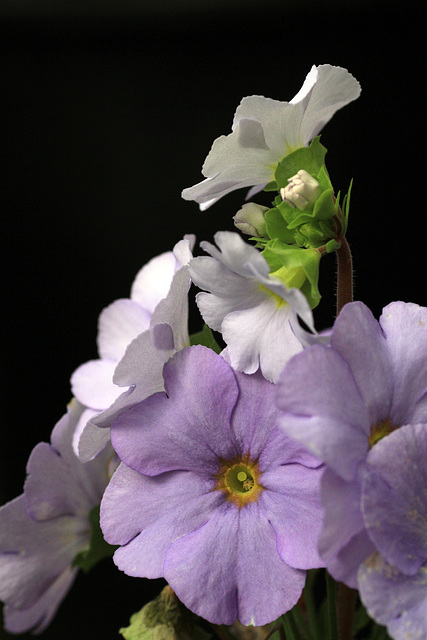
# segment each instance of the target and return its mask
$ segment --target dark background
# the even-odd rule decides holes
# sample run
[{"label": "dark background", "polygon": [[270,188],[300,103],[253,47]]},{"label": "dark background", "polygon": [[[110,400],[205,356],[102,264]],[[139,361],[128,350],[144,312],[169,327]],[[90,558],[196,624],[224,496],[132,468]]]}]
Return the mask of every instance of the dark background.
[{"label": "dark background", "polygon": [[[418,3],[345,2],[204,0],[88,2],[3,0],[0,10],[2,118],[1,256],[2,294],[2,442],[0,450],[0,492],[4,502],[21,493],[27,458],[36,442],[47,439],[70,398],[69,376],[78,365],[97,356],[95,339],[99,311],[115,299],[128,296],[133,277],[149,258],[172,247],[186,232],[211,241],[215,230],[233,228],[231,218],[243,202],[244,191],[232,193],[206,212],[180,198],[181,189],[201,180],[201,166],[215,138],[230,131],[233,113],[243,95],[259,94],[282,100],[292,99],[313,64],[328,63],[347,67],[362,84],[362,96],[338,113],[323,131],[322,142],[328,148],[327,165],[336,189],[347,190],[351,177],[354,181],[348,237],[353,250],[356,276],[355,296],[368,304],[377,317],[388,302],[398,299],[424,304],[425,187],[424,162],[418,155],[425,146],[425,60],[422,56],[425,22]],[[81,576],[44,638],[116,638],[116,632],[161,584],[125,577],[107,561],[89,576]],[[330,256],[322,262],[322,302],[316,313],[318,328],[329,326],[333,319],[335,257]]]}]

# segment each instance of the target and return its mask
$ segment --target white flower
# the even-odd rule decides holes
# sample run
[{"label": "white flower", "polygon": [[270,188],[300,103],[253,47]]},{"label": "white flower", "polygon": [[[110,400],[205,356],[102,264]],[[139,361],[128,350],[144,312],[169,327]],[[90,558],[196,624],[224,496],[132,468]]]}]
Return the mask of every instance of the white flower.
[{"label": "white flower", "polygon": [[357,80],[345,69],[328,65],[313,66],[308,74],[301,89],[290,102],[282,102],[260,96],[250,96],[242,100],[235,114],[231,134],[216,139],[201,171],[207,179],[183,191],[181,196],[187,200],[194,200],[199,203],[202,210],[207,208],[221,197],[236,189],[244,187],[255,187],[252,193],[260,190],[268,183],[273,181],[277,164],[287,155],[296,149],[305,146],[315,137],[338,110],[359,96],[361,89]]},{"label": "white flower", "polygon": [[[110,439],[109,430],[96,428],[91,420],[104,410],[110,407],[124,391],[113,382],[114,370],[124,355],[129,344],[139,335],[148,331],[153,322],[157,324],[164,322],[162,313],[156,312],[170,292],[176,273],[190,260],[195,240],[194,236],[187,236],[175,245],[173,252],[166,252],[150,260],[138,273],[132,285],[130,299],[117,300],[103,310],[99,318],[99,328],[97,340],[100,358],[81,365],[71,376],[72,394],[87,407],[80,419],[74,437],[74,447],[76,452],[84,462],[94,457]],[[181,296],[179,304],[185,309],[187,303],[182,300],[182,291],[189,286],[189,278],[186,274],[186,283],[179,287],[175,286],[176,295]],[[151,339],[146,338],[147,347],[153,359],[157,354],[157,350]]]},{"label": "white flower", "polygon": [[314,330],[312,314],[305,296],[297,289],[288,289],[276,278],[269,276],[269,266],[259,251],[247,243],[236,233],[224,231],[215,233],[215,241],[219,249],[207,242],[201,242],[202,248],[211,255],[192,259],[189,264],[191,278],[195,284],[209,293],[202,292],[196,295],[197,304],[205,321],[213,330],[221,332],[227,345],[226,357],[234,369],[250,374],[260,369],[265,378],[274,382],[288,359],[301,350],[302,346],[292,327],[298,325],[297,316],[301,317],[308,327]]}]

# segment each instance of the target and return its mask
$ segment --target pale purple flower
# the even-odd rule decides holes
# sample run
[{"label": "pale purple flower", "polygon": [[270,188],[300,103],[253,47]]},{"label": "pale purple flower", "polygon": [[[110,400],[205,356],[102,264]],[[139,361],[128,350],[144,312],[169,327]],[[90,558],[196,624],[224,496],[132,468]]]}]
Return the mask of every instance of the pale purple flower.
[{"label": "pale purple flower", "polygon": [[277,383],[277,404],[281,411],[279,423],[286,433],[300,442],[326,463],[326,468],[322,480],[322,502],[325,509],[325,521],[319,549],[329,571],[337,579],[357,588],[357,573],[359,566],[376,548],[367,530],[360,505],[364,469],[369,451],[378,440],[404,425],[427,422],[427,309],[411,303],[393,302],[385,308],[378,323],[364,303],[356,302],[345,306],[336,321],[330,337],[330,347],[317,345],[309,347],[288,362]]},{"label": "pale purple flower", "polygon": [[28,462],[24,493],[0,508],[0,599],[5,603],[4,610],[5,629],[12,633],[22,633],[31,629],[38,633],[47,627],[75,579],[78,569],[71,565],[77,554],[89,547],[90,535],[89,513],[100,501],[111,472],[110,464],[114,454],[110,445],[94,461],[83,465],[75,455],[72,446],[73,433],[84,409],[75,399],[69,407],[68,412],[56,425],[51,436],[51,444],[41,443],[34,448]]},{"label": "pale purple flower", "polygon": [[396,640],[425,640],[427,634],[427,424],[405,425],[378,442],[369,452],[362,482],[362,511],[366,529],[377,550],[359,567],[358,580],[361,597],[370,615],[381,624],[386,625],[389,633]]},{"label": "pale purple flower", "polygon": [[205,347],[195,345],[176,353],[164,367],[165,393],[155,394],[121,415],[111,427],[112,443],[122,461],[107,489],[101,505],[101,526],[107,542],[120,545],[113,559],[121,570],[134,577],[165,578],[182,602],[194,612],[215,623],[231,624],[237,617],[244,625],[268,623],[294,606],[301,594],[307,569],[321,565],[317,551],[317,542],[322,520],[319,496],[320,461],[276,427],[277,411],[274,406],[274,386],[258,374],[250,376],[234,371],[221,357]]},{"label": "pale purple flower", "polygon": [[200,209],[206,209],[223,196],[236,189],[251,186],[251,194],[262,189],[266,184],[274,180],[276,167],[283,158],[300,147],[306,146],[321,130],[338,110],[360,96],[361,88],[356,79],[345,69],[328,65],[312,66],[300,90],[290,102],[282,102],[259,96],[244,97],[237,109],[234,117],[231,134],[216,139],[203,165],[202,172],[206,179],[192,187],[183,190],[182,197],[187,200],[194,200],[200,204]]},{"label": "pale purple flower", "polygon": [[[109,430],[97,428],[92,420],[104,410],[109,408],[123,392],[122,386],[129,386],[136,383],[123,384],[120,375],[114,376],[117,365],[122,359],[130,343],[143,332],[148,333],[149,328],[155,324],[164,322],[164,312],[155,312],[158,306],[169,294],[176,298],[178,290],[179,302],[183,310],[178,315],[183,316],[187,306],[186,300],[189,284],[188,275],[184,294],[180,284],[173,285],[175,275],[192,257],[191,251],[195,241],[194,236],[187,236],[176,244],[173,251],[164,253],[152,259],[139,271],[132,285],[130,299],[120,299],[105,308],[100,315],[97,341],[100,358],[81,365],[73,374],[71,378],[72,391],[75,397],[87,407],[78,424],[74,438],[74,448],[83,461],[91,460],[109,440]],[[146,344],[144,358],[150,360],[159,356],[153,343],[152,336],[146,336],[143,340]],[[172,354],[168,352],[166,359],[162,359],[158,367],[157,379],[161,379],[161,370],[165,361]],[[158,384],[153,388],[150,392],[158,391]],[[168,317],[170,325],[175,321]]]},{"label": "pale purple flower", "polygon": [[207,242],[202,242],[201,247],[212,256],[197,257],[190,261],[190,272],[192,280],[198,287],[207,291],[197,294],[196,302],[205,322],[211,329],[221,332],[227,347],[229,361],[234,369],[250,374],[260,369],[265,378],[274,382],[288,359],[303,348],[298,336],[297,316],[301,317],[308,326],[313,328],[312,312],[304,295],[296,288],[287,289],[279,279],[269,275],[270,268],[263,256],[256,248],[248,244],[236,233],[224,231],[215,233],[215,241],[219,248]]}]

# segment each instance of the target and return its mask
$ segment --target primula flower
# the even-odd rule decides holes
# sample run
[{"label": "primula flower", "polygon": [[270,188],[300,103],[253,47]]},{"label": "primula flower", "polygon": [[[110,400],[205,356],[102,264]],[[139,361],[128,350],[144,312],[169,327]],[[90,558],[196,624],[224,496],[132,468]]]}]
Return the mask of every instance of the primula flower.
[{"label": "primula flower", "polygon": [[115,552],[114,561],[121,570],[131,576],[166,579],[181,601],[192,611],[217,624],[232,624],[237,617],[243,624],[261,625],[269,622],[294,606],[301,594],[307,569],[321,565],[317,551],[317,540],[323,519],[318,494],[321,462],[276,427],[277,411],[274,407],[274,386],[258,374],[251,376],[236,372],[217,354],[201,345],[181,350],[164,366],[165,392],[153,395],[120,416],[111,428],[112,443],[122,461],[107,489],[101,505],[101,527],[107,541],[122,546]]},{"label": "primula flower", "polygon": [[182,197],[187,200],[194,200],[200,204],[200,209],[206,209],[223,196],[236,189],[251,186],[256,187],[251,193],[261,190],[266,184],[274,180],[276,167],[283,158],[300,147],[306,146],[321,130],[337,111],[360,96],[361,88],[356,79],[345,69],[328,65],[312,66],[300,90],[290,102],[282,102],[259,96],[244,97],[235,113],[231,134],[217,138],[201,170],[206,179],[192,187],[183,190]]},{"label": "primula flower", "polygon": [[286,433],[300,442],[325,462],[326,468],[322,480],[322,502],[325,509],[324,529],[320,541],[320,552],[332,576],[352,587],[357,587],[357,573],[359,565],[375,550],[375,545],[367,529],[361,510],[362,480],[368,454],[378,441],[403,425],[427,422],[427,309],[411,303],[393,302],[385,308],[378,323],[364,303],[356,302],[345,306],[336,320],[330,336],[330,346],[313,345],[307,348],[288,362],[277,383],[277,404],[281,411],[279,423]]},{"label": "primula flower", "polygon": [[110,475],[113,451],[110,445],[93,461],[84,465],[77,458],[72,447],[73,433],[84,409],[77,401],[72,401],[67,414],[56,425],[51,436],[51,444],[41,443],[34,448],[28,462],[24,493],[0,509],[0,598],[5,604],[4,609],[5,629],[12,633],[22,633],[30,629],[39,634],[50,622],[75,579],[78,569],[72,566],[74,557],[89,547],[90,535],[89,512],[99,504]]},{"label": "primula flower", "polygon": [[427,635],[427,424],[406,425],[380,441],[369,452],[362,482],[362,511],[366,528],[378,551],[366,560],[359,569],[358,579],[361,597],[371,616],[381,624],[386,625],[391,636],[397,640],[424,640]]},{"label": "primula flower", "polygon": [[190,261],[190,272],[192,280],[199,288],[209,291],[197,294],[196,301],[205,322],[211,329],[221,332],[227,345],[228,357],[233,368],[251,375],[260,368],[263,376],[274,382],[287,360],[303,348],[293,329],[298,333],[297,314],[311,329],[313,325],[312,313],[305,297],[298,289],[288,289],[276,278],[269,276],[269,265],[257,249],[243,241],[237,233],[223,231],[215,233],[215,240],[220,250],[208,242],[202,242],[201,247],[213,257],[197,257]]},{"label": "primula flower", "polygon": [[[120,377],[116,384],[114,374],[117,365],[124,355],[129,344],[140,334],[148,331],[149,327],[164,321],[162,312],[156,314],[156,309],[172,290],[171,296],[178,296],[183,309],[187,308],[186,298],[189,285],[189,277],[183,296],[180,284],[172,286],[174,276],[192,257],[191,251],[194,245],[195,237],[189,235],[175,245],[173,252],[166,252],[150,260],[138,273],[131,288],[131,298],[117,300],[103,310],[99,318],[99,329],[97,339],[100,358],[81,365],[73,374],[71,378],[72,391],[75,397],[87,407],[80,419],[74,438],[74,447],[83,462],[94,457],[109,440],[109,430],[97,428],[91,420],[110,407],[123,392],[120,386],[124,386]],[[151,366],[158,371],[157,379],[161,379],[161,372],[164,363],[172,353],[168,352],[165,358],[157,350],[151,335],[147,335],[143,340],[145,344],[145,359],[151,360]],[[159,390],[158,385],[147,390],[147,395]],[[160,358],[159,364],[156,368],[152,362]]]}]

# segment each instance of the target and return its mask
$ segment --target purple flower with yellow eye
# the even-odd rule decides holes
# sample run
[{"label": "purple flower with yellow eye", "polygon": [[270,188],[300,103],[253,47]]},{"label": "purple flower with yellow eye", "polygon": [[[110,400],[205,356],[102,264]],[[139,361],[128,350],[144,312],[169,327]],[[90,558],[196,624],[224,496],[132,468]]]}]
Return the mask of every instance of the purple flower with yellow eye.
[{"label": "purple flower with yellow eye", "polygon": [[164,367],[165,391],[148,398],[117,418],[111,428],[112,443],[122,461],[105,492],[101,507],[101,527],[107,541],[120,546],[113,557],[117,566],[130,576],[166,579],[181,601],[192,611],[216,624],[232,624],[237,617],[243,624],[261,625],[271,621],[294,606],[301,595],[307,569],[323,565],[316,549],[322,522],[322,512],[319,499],[320,461],[276,427],[277,411],[274,406],[274,386],[258,373],[250,376],[233,370],[224,359],[205,347],[195,346],[179,351]]}]

